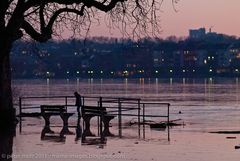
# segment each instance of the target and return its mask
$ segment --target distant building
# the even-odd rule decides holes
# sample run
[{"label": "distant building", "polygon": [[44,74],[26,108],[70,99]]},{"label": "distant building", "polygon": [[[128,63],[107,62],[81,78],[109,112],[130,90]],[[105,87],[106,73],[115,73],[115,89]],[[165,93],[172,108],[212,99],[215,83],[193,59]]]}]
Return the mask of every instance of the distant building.
[{"label": "distant building", "polygon": [[[207,58],[208,54],[206,50],[198,50],[196,51],[197,59],[197,67],[202,67],[207,65],[208,63]],[[214,59],[214,57],[211,58]]]},{"label": "distant building", "polygon": [[207,51],[203,50],[190,51],[188,50],[185,50],[181,51],[175,52],[175,55],[179,55],[180,66],[183,67],[187,68],[200,67],[206,66],[207,62]]},{"label": "distant building", "polygon": [[155,50],[152,55],[153,59],[153,66],[154,68],[167,67],[179,67],[180,65],[180,63],[181,59],[179,54],[178,53],[178,52],[169,51],[159,50],[160,51]]},{"label": "distant building", "polygon": [[153,67],[156,68],[165,66],[165,61],[164,57],[165,59],[164,54],[165,52],[161,50],[159,51],[155,50],[157,51],[153,51],[152,58],[153,56]]},{"label": "distant building", "polygon": [[189,38],[194,39],[199,39],[205,36],[206,34],[206,29],[205,28],[202,28],[198,29],[190,29],[189,32]]},{"label": "distant building", "polygon": [[228,48],[227,53],[229,60],[230,66],[239,68],[240,66],[240,45],[238,44],[233,44]]},{"label": "distant building", "polygon": [[229,67],[230,66],[230,62],[231,58],[229,53],[227,49],[227,51],[225,50],[220,50],[218,51],[217,52],[218,57],[217,55],[218,61],[218,67],[222,68],[225,67]]}]

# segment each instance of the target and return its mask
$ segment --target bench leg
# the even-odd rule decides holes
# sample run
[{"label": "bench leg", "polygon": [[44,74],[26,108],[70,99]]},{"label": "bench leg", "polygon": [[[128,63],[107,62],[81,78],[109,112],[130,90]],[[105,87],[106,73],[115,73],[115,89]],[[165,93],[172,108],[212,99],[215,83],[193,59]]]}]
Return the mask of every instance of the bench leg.
[{"label": "bench leg", "polygon": [[50,128],[50,126],[45,126],[42,131],[41,134],[41,139],[44,139],[45,135],[48,134],[54,134],[54,130],[53,132]]},{"label": "bench leg", "polygon": [[68,119],[71,117],[68,115],[64,115],[66,116],[61,115],[61,119],[63,120],[63,126],[68,126]]},{"label": "bench leg", "polygon": [[114,118],[109,117],[111,118],[104,118],[103,120],[104,126],[103,135],[106,136],[113,136],[115,135],[111,133],[109,128],[110,126],[109,127],[110,123],[110,121]]},{"label": "bench leg", "polygon": [[43,117],[45,121],[45,127],[48,126],[50,126],[50,119],[51,115],[44,115]]},{"label": "bench leg", "polygon": [[61,131],[60,134],[60,136],[69,135],[73,135],[74,133],[69,130],[68,127],[64,126]]},{"label": "bench leg", "polygon": [[91,132],[90,127],[90,121],[92,117],[90,116],[86,117],[83,117],[83,121],[84,121],[85,128],[83,132],[83,136],[96,136]]},{"label": "bench leg", "polygon": [[68,121],[71,115],[61,115],[61,119],[63,120],[63,127],[60,133],[60,135],[71,134],[72,134],[74,133],[70,131],[68,127]]}]

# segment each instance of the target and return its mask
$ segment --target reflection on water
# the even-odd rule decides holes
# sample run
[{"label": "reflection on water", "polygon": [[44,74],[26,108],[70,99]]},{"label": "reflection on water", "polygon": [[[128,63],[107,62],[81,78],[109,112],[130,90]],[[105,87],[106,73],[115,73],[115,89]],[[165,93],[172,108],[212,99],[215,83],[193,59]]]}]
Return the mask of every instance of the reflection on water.
[{"label": "reflection on water", "polygon": [[233,104],[237,105],[239,96],[239,79],[237,78],[230,79],[222,78],[214,79],[216,78],[194,79],[186,78],[178,79],[174,78],[164,79],[155,78],[157,79],[146,79],[142,78],[138,79],[115,79],[117,80],[109,79],[79,79],[74,80],[57,80],[47,79],[46,81],[42,80],[17,80],[13,81],[14,86],[21,91],[19,95],[30,96],[39,96],[46,95],[44,96],[61,95],[72,95],[73,91],[77,91],[83,95],[109,96],[122,97],[136,97],[148,99],[162,100],[177,104],[179,103],[184,104],[192,103],[197,104],[204,104],[199,101],[207,101],[214,104],[221,102],[229,104]]},{"label": "reflection on water", "polygon": [[[39,132],[35,138],[36,133],[32,134],[28,137],[19,135],[16,139],[15,146],[16,149],[15,154],[20,154],[24,153],[29,154],[34,150],[44,154],[49,151],[58,154],[80,154],[94,151],[93,148],[88,151],[85,146],[80,147],[78,143],[85,145],[99,145],[102,149],[99,151],[110,153],[119,151],[119,146],[121,146],[121,154],[126,149],[124,154],[129,155],[129,160],[159,160],[159,156],[164,160],[192,160],[196,159],[225,161],[226,160],[239,160],[239,153],[232,148],[239,142],[226,140],[224,136],[215,135],[206,133],[186,133],[185,129],[200,129],[205,132],[205,128],[219,128],[224,130],[234,128],[239,129],[240,116],[239,93],[239,78],[229,79],[220,78],[192,79],[187,78],[183,79],[177,79],[173,78],[167,79],[119,79],[115,80],[109,79],[97,79],[51,80],[16,80],[12,83],[18,88],[21,96],[32,96],[73,95],[73,91],[77,91],[83,95],[99,96],[130,97],[136,97],[164,102],[171,102],[171,119],[183,119],[187,126],[178,130],[183,132],[177,134],[178,127],[172,129],[172,142],[164,142],[170,146],[160,146],[161,138],[166,138],[162,131],[152,131],[146,126],[142,135],[147,141],[142,144],[139,140],[133,143],[128,140],[124,142],[124,138],[137,139],[136,135],[133,137],[132,133],[138,131],[132,127],[123,127],[123,139],[114,139],[97,137],[83,136],[84,128],[79,118],[74,124],[75,135],[61,135],[61,128],[52,128],[56,137],[51,140],[51,133],[45,133],[44,138],[51,142],[40,141],[41,131],[38,127],[30,127],[25,129],[32,129],[36,128]],[[0,153],[12,154],[13,135],[2,135],[0,132]],[[53,143],[60,140],[65,144],[59,146]],[[111,130],[117,134],[117,130],[111,127]],[[110,148],[104,148],[106,144],[110,144]],[[149,143],[150,138],[156,142]],[[152,108],[148,110],[155,112]],[[182,114],[177,113],[182,110]]]},{"label": "reflection on water", "polygon": [[[60,131],[55,130],[53,131],[50,126],[44,126],[41,132],[41,140],[44,141],[62,143],[66,143],[66,136],[71,135],[75,135],[75,142],[76,144],[80,141],[82,145],[101,145],[102,148],[106,145],[107,139],[106,137],[107,135],[103,130],[102,135],[99,136],[99,134],[97,135],[93,134],[90,130],[90,124],[88,128],[86,128],[86,124],[83,129],[81,124],[83,124],[80,117],[77,118],[77,123],[75,127],[75,133],[74,133],[69,130],[69,126],[63,126],[61,130]],[[59,130],[59,128],[57,129]]]},{"label": "reflection on water", "polygon": [[65,143],[66,138],[62,132],[59,133],[61,134],[57,134],[52,130],[48,127],[44,127],[41,133],[41,140],[43,141],[47,141],[60,142]]},{"label": "reflection on water", "polygon": [[79,79],[57,80],[50,79],[46,80],[16,80],[12,82],[18,90],[21,96],[42,96],[65,95],[72,95],[74,91],[77,91],[83,95],[98,96],[106,96],[140,98],[144,100],[152,100],[171,103],[171,115],[172,119],[178,119],[177,111],[183,111],[182,119],[192,122],[197,122],[201,121],[201,124],[211,126],[238,126],[240,112],[239,97],[240,93],[239,80],[238,78],[202,78],[198,79],[184,78],[172,78],[164,79],[154,78],[150,79],[142,78],[138,79]]}]

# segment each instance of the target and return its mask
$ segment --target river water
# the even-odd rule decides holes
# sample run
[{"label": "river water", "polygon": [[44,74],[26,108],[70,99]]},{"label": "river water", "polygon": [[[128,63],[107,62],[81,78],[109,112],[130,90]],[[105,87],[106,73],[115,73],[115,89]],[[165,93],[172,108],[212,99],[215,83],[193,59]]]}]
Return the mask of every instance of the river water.
[{"label": "river water", "polygon": [[[61,159],[64,160],[97,160],[102,161],[107,159],[122,160],[137,160],[141,161],[150,160],[174,161],[176,160],[183,161],[187,160],[196,161],[207,161],[211,160],[224,161],[239,161],[239,150],[235,150],[234,146],[239,145],[239,135],[235,134],[229,135],[224,134],[220,135],[207,132],[222,130],[240,130],[240,89],[239,78],[234,78],[180,79],[90,79],[54,80],[50,79],[42,80],[13,80],[13,92],[17,109],[18,97],[23,96],[46,96],[67,95],[72,96],[76,90],[83,95],[91,96],[140,98],[144,101],[167,102],[171,103],[170,110],[170,119],[180,119],[187,125],[179,127],[170,128],[170,141],[167,140],[167,135],[166,131],[156,131],[146,127],[146,139],[138,139],[137,128],[130,126],[123,129],[123,138],[113,137],[107,138],[107,142],[105,146],[91,145],[87,146],[81,144],[81,141],[75,141],[75,135],[67,135],[65,142],[56,142],[54,138],[47,141],[40,139],[42,128],[45,122],[41,119],[36,119],[24,118],[23,133],[18,132],[13,142],[13,156],[12,154],[13,161],[46,160],[53,161]],[[159,107],[147,107],[149,111],[153,111],[154,115],[162,109]],[[111,130],[114,134],[118,134],[117,126],[112,125]],[[48,99],[49,103],[65,103],[57,100]],[[76,117],[69,122],[76,124]],[[59,132],[60,128],[56,127],[52,130]],[[34,104],[40,104],[40,101],[35,100]],[[237,139],[226,139],[230,136]]]},{"label": "river water", "polygon": [[43,96],[72,95],[76,91],[83,95],[92,96],[114,97],[139,98],[143,100],[162,102],[167,102],[171,104],[170,111],[171,115],[171,119],[181,119],[186,123],[190,124],[191,129],[199,129],[203,130],[212,129],[235,129],[239,128],[240,122],[240,82],[239,78],[210,78],[194,79],[182,78],[174,79],[176,78],[162,79],[145,79],[142,78],[138,79],[63,79],[21,80],[13,80],[13,91],[15,98],[22,96]]}]

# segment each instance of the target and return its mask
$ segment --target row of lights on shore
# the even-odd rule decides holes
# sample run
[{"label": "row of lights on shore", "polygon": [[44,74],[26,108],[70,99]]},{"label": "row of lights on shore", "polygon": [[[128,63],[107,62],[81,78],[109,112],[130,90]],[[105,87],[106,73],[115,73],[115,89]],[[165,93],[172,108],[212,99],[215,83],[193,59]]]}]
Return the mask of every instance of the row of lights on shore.
[{"label": "row of lights on shore", "polygon": [[[87,71],[88,74],[93,74],[95,72],[93,71]],[[76,71],[77,74],[80,74],[80,71]],[[99,72],[102,74],[105,72],[101,71]],[[65,73],[70,74],[70,72],[68,71]],[[109,72],[112,74],[114,74],[114,72]],[[49,74],[49,72],[46,73]]]},{"label": "row of lights on shore", "polygon": [[[184,70],[186,69],[182,70],[183,73],[187,72],[189,70]],[[235,72],[239,72],[240,70],[239,69],[235,69]],[[213,69],[209,69],[209,72],[213,72]],[[169,70],[170,73],[173,73],[173,70]],[[155,73],[159,73],[158,69],[157,71],[156,69]],[[193,68],[192,72],[196,72]]]},{"label": "row of lights on shore", "polygon": [[[121,73],[125,74],[128,74],[130,72],[126,70]],[[94,71],[87,71],[88,74],[94,74]],[[139,70],[136,72],[140,73],[144,73],[144,70]],[[187,70],[183,69],[182,72],[185,73],[189,71],[190,70]],[[171,69],[170,68],[169,73],[173,73],[173,70]],[[239,69],[235,69],[235,72],[239,72],[240,70]],[[213,69],[209,69],[210,74],[212,71],[213,73]],[[157,74],[160,72],[157,70],[154,72]],[[51,73],[48,71],[45,73],[48,75]],[[111,71],[110,74],[114,74],[116,72]],[[76,71],[77,74],[80,74],[80,71]],[[190,71],[195,72],[197,71],[193,69],[193,70]],[[101,71],[99,72],[102,74],[105,72]],[[70,74],[70,72],[68,71],[65,73]]]},{"label": "row of lights on shore", "polygon": [[[93,71],[87,71],[88,74],[92,74],[95,72]],[[126,74],[130,73],[128,72],[130,71],[124,71],[121,73]],[[140,70],[137,72],[141,73],[144,73],[144,70]],[[80,74],[80,71],[76,71],[76,74]],[[114,74],[116,72],[111,71],[110,74]],[[49,70],[48,72],[47,70],[46,74],[50,74]],[[99,72],[102,74],[105,72],[101,71]],[[68,71],[65,73],[70,74],[70,72]]]},{"label": "row of lights on shore", "polygon": [[[185,69],[181,71],[184,73],[185,73],[190,70],[185,70]],[[170,73],[174,73],[173,72],[172,68],[171,70],[169,70]],[[213,72],[213,70],[211,69],[209,69],[209,72]],[[155,73],[159,73],[158,69],[157,71],[156,69]],[[193,70],[190,71],[195,72],[197,71],[193,69]],[[238,69],[235,70],[238,71]]]}]

